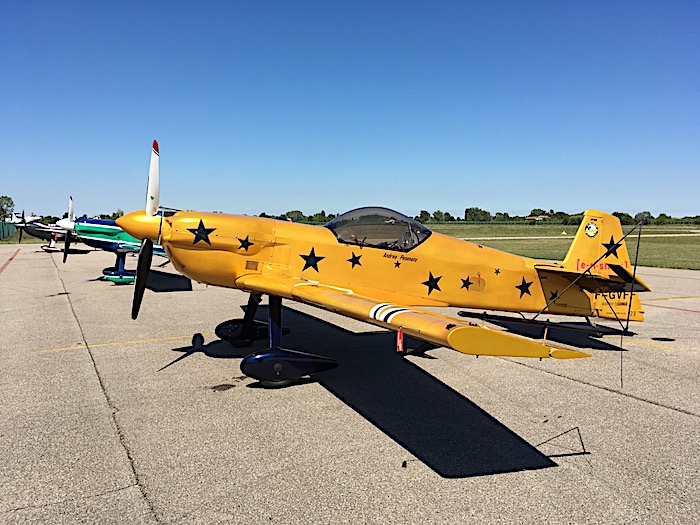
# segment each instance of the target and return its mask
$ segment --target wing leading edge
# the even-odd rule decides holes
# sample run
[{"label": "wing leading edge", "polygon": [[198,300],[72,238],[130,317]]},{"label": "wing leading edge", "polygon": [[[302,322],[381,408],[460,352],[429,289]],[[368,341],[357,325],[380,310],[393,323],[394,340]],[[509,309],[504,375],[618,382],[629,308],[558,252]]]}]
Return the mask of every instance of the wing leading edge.
[{"label": "wing leading edge", "polygon": [[276,295],[306,303],[359,320],[393,330],[403,329],[405,334],[440,346],[444,346],[466,354],[496,356],[547,358],[552,357],[560,359],[590,357],[587,353],[549,346],[541,342],[467,322],[420,309],[384,302],[356,294],[351,290],[344,289],[293,279],[274,278],[256,274],[241,277],[237,282],[238,287],[252,292]]}]

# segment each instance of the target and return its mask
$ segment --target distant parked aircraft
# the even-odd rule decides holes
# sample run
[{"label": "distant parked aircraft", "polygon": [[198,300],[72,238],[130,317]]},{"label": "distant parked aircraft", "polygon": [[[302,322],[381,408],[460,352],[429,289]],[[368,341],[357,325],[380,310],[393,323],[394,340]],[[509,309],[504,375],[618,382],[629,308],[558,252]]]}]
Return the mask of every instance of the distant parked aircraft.
[{"label": "distant parked aircraft", "polygon": [[[135,270],[125,270],[125,258],[128,253],[138,253],[141,245],[141,241],[131,236],[118,226],[114,220],[90,218],[80,218],[76,220],[62,219],[57,224],[65,229],[66,233],[65,238],[63,263],[66,262],[72,240],[75,236],[88,246],[117,254],[114,266],[103,268],[103,274],[107,280],[117,283],[124,283],[133,282],[135,277]],[[158,245],[154,245],[154,253],[160,256],[167,257],[164,250]]]}]

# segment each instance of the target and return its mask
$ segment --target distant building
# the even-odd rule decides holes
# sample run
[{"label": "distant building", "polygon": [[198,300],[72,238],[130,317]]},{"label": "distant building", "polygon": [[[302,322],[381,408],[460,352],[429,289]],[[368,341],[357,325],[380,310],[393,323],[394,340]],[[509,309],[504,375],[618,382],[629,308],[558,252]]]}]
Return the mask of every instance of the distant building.
[{"label": "distant building", "polygon": [[525,220],[536,221],[540,221],[551,218],[547,215],[539,215],[537,216],[529,216],[525,217]]}]

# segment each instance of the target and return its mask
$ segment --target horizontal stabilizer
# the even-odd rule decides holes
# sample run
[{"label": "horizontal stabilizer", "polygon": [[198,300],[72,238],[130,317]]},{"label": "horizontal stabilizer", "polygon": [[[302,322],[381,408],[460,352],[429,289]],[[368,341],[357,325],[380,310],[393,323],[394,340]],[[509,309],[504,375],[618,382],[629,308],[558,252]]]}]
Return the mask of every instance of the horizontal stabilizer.
[{"label": "horizontal stabilizer", "polygon": [[612,269],[619,278],[623,280],[624,284],[624,291],[629,292],[642,292],[651,291],[649,287],[635,275],[634,276],[623,266],[615,264],[609,264],[608,266]]},{"label": "horizontal stabilizer", "polygon": [[607,276],[597,275],[586,273],[578,273],[561,267],[537,265],[535,267],[538,272],[540,279],[545,278],[549,275],[558,275],[572,282],[576,281],[576,285],[591,293],[626,292],[634,291],[635,292],[650,291],[649,287],[638,277],[631,274],[623,266],[612,264],[607,265],[614,272]]}]

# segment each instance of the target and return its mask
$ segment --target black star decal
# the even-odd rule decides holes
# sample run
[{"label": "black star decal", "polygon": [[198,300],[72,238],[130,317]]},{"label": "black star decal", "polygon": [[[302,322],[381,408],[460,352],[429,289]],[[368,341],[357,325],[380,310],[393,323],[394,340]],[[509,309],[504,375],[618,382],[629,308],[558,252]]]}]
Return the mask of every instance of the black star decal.
[{"label": "black star decal", "polygon": [[496,268],[494,272],[496,274],[494,275],[499,275],[500,273],[500,269]]},{"label": "black star decal", "polygon": [[187,230],[194,234],[195,238],[194,237],[193,245],[198,243],[199,241],[203,241],[210,245],[211,245],[211,241],[209,239],[209,235],[217,228],[205,228],[202,220],[200,218],[199,224],[197,228],[189,229]]},{"label": "black star decal", "polygon": [[254,243],[250,242],[249,239],[249,234],[245,239],[237,238],[240,243],[239,249],[243,249],[247,252],[249,247],[254,245]]},{"label": "black star decal", "polygon": [[555,301],[557,299],[558,295],[558,291],[552,291],[551,294],[549,301],[550,303]]},{"label": "black star decal", "polygon": [[355,255],[353,251],[352,253],[352,257],[350,259],[346,260],[351,263],[353,268],[357,265],[362,265],[359,259],[363,256],[361,255]]},{"label": "black star decal", "polygon": [[520,298],[521,298],[526,294],[531,295],[529,288],[534,283],[532,282],[526,282],[524,276],[522,279],[522,283],[514,287],[520,291]]},{"label": "black star decal", "polygon": [[612,235],[609,243],[602,243],[602,245],[607,249],[605,256],[606,257],[610,256],[608,255],[613,255],[617,258],[618,257],[617,250],[622,246],[621,243],[616,243],[613,238]]},{"label": "black star decal", "polygon": [[401,265],[402,264],[398,261],[397,260],[394,264],[395,268],[399,268]]},{"label": "black star decal", "polygon": [[427,286],[428,288],[428,294],[429,296],[431,292],[436,289],[439,291],[441,291],[440,287],[439,287],[438,283],[442,276],[437,277],[433,277],[432,272],[429,272],[429,278],[427,281],[420,283]]},{"label": "black star decal", "polygon": [[316,255],[313,246],[309,255],[304,255],[300,254],[300,257],[305,260],[305,264],[302,270],[303,271],[309,268],[313,268],[317,272],[319,272],[318,266],[318,262],[326,257],[318,256]]},{"label": "black star decal", "polygon": [[466,288],[467,291],[469,291],[469,287],[473,284],[475,284],[470,281],[470,277],[469,276],[465,279],[461,279],[463,284],[462,284],[461,288]]}]

